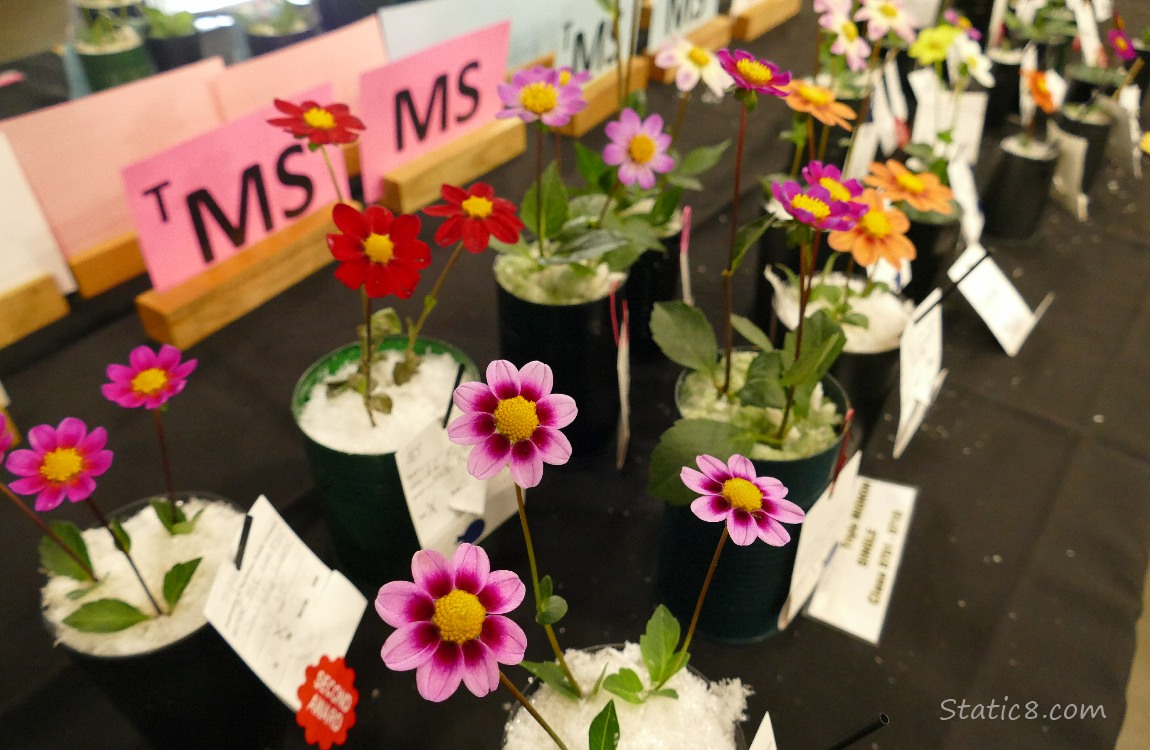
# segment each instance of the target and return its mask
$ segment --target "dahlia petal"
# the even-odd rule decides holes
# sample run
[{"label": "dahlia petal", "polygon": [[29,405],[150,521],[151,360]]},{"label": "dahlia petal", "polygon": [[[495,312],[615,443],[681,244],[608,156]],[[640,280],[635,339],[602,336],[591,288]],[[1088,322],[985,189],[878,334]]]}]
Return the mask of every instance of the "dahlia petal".
[{"label": "dahlia petal", "polygon": [[739,546],[747,546],[754,542],[759,536],[759,529],[750,513],[733,509],[726,517],[727,529],[732,541]]},{"label": "dahlia petal", "polygon": [[157,366],[157,359],[155,354],[147,345],[142,345],[133,349],[129,355],[129,363],[137,372]]},{"label": "dahlia petal", "polygon": [[495,423],[491,414],[484,412],[473,412],[464,415],[452,422],[447,431],[449,439],[453,442],[460,445],[473,445],[483,442],[495,434]]},{"label": "dahlia petal", "polygon": [[499,399],[492,393],[490,388],[482,382],[471,381],[460,384],[456,389],[453,396],[454,404],[464,412],[481,412],[492,413],[497,406]]},{"label": "dahlia petal", "polygon": [[61,504],[65,496],[63,486],[46,483],[45,487],[38,493],[34,505],[35,510],[42,512],[53,510]]},{"label": "dahlia petal", "polygon": [[768,514],[773,518],[781,522],[794,524],[801,523],[805,518],[805,512],[796,504],[788,500],[782,499],[772,499],[772,507]]},{"label": "dahlia petal", "polygon": [[107,441],[107,432],[105,428],[101,427],[97,427],[84,436],[74,445],[81,454],[87,454],[103,450]]},{"label": "dahlia petal", "polygon": [[462,230],[462,237],[465,249],[469,252],[474,253],[482,252],[489,245],[490,234],[486,228],[484,222],[476,219],[467,219],[463,221]]},{"label": "dahlia petal", "polygon": [[347,261],[365,258],[362,241],[345,234],[328,234],[327,239],[328,248],[334,259],[341,261]]},{"label": "dahlia petal", "polygon": [[605,135],[613,142],[623,141],[627,140],[627,132],[621,121],[611,121],[606,124],[604,131]]},{"label": "dahlia petal", "polygon": [[629,186],[635,184],[640,178],[640,168],[632,162],[626,161],[619,165],[618,174],[619,183]]},{"label": "dahlia petal", "polygon": [[56,430],[49,425],[38,425],[28,430],[28,441],[31,448],[38,453],[45,453],[56,448],[58,444],[56,434]]},{"label": "dahlia petal", "polygon": [[756,514],[753,527],[756,531],[756,535],[769,545],[780,547],[785,545],[790,542],[791,537],[788,531],[776,520],[765,514]]},{"label": "dahlia petal", "polygon": [[[382,235],[386,234],[390,234],[393,221],[396,218],[392,212],[384,206],[372,205],[367,208],[363,214],[364,223],[368,234],[373,233]],[[365,240],[367,235],[363,235]]]},{"label": "dahlia petal", "polygon": [[491,390],[500,400],[512,398],[520,394],[521,389],[519,371],[507,360],[493,360],[486,369],[486,379]]},{"label": "dahlia petal", "polygon": [[65,497],[71,502],[75,503],[86,499],[92,495],[97,486],[95,480],[86,474],[80,474],[63,487]]},{"label": "dahlia petal", "polygon": [[739,454],[735,454],[727,461],[727,466],[731,476],[744,479],[753,483],[756,478],[755,469],[751,461],[747,458]]},{"label": "dahlia petal", "polygon": [[413,240],[417,238],[421,227],[421,221],[417,216],[410,214],[402,214],[398,216],[395,216],[390,226],[389,233],[396,243]]},{"label": "dahlia petal", "polygon": [[434,236],[435,242],[441,246],[448,246],[458,241],[462,234],[463,220],[461,216],[453,215],[441,223]]},{"label": "dahlia petal", "polygon": [[789,490],[781,481],[776,478],[767,476],[760,477],[752,477],[751,481],[766,497],[772,500],[780,500],[786,497]]},{"label": "dahlia petal", "polygon": [[42,456],[36,451],[25,449],[20,449],[9,453],[6,463],[7,468],[10,472],[19,476],[38,476],[42,461]]},{"label": "dahlia petal", "polygon": [[710,455],[704,454],[696,457],[696,463],[702,472],[712,479],[721,484],[731,477],[726,463]]},{"label": "dahlia petal", "polygon": [[365,216],[352,206],[344,203],[337,203],[332,212],[333,223],[343,233],[361,241],[367,238],[370,233]]},{"label": "dahlia petal", "polygon": [[380,654],[383,661],[388,668],[397,671],[406,671],[422,667],[430,661],[440,644],[438,628],[430,622],[412,622],[402,626],[390,635],[382,646]]},{"label": "dahlia petal", "polygon": [[519,371],[520,390],[519,395],[528,400],[538,402],[550,394],[553,388],[553,372],[549,366],[539,361],[531,361],[524,365]]},{"label": "dahlia petal", "polygon": [[109,364],[106,369],[106,374],[109,379],[114,382],[130,382],[137,372],[126,366],[118,364]]},{"label": "dahlia petal", "polygon": [[518,241],[520,233],[523,229],[523,225],[516,217],[498,214],[494,214],[487,220],[488,228],[493,236],[502,242],[512,244]]},{"label": "dahlia petal", "polygon": [[174,379],[185,379],[195,370],[198,365],[198,359],[192,358],[178,364],[170,373]]},{"label": "dahlia petal", "polygon": [[453,576],[447,560],[442,554],[433,550],[420,550],[413,555],[412,562],[413,583],[422,589],[433,599],[438,599],[448,594],[453,589]]},{"label": "dahlia petal", "polygon": [[91,476],[99,476],[106,472],[113,460],[113,452],[108,450],[99,450],[87,456],[84,462],[84,471]]},{"label": "dahlia petal", "polygon": [[703,495],[717,495],[721,493],[722,489],[722,482],[715,480],[703,473],[695,470],[689,467],[683,467],[679,476],[688,489]]},{"label": "dahlia petal", "polygon": [[731,512],[731,507],[727,501],[718,495],[709,495],[698,498],[692,502],[690,507],[693,514],[701,520],[708,522],[720,522],[726,520]]},{"label": "dahlia petal", "polygon": [[143,403],[143,399],[128,386],[122,383],[115,382],[105,384],[101,386],[101,392],[108,400],[126,408],[134,408],[139,406]]},{"label": "dahlia petal", "polygon": [[66,448],[75,448],[85,436],[88,431],[84,422],[77,418],[71,417],[67,417],[60,422],[56,434],[59,447]]},{"label": "dahlia petal", "polygon": [[379,590],[374,603],[376,611],[382,620],[389,625],[399,628],[414,622],[429,620],[434,613],[434,602],[428,593],[413,582],[405,581],[394,581],[383,585]]},{"label": "dahlia petal", "polygon": [[460,648],[463,664],[463,683],[471,693],[478,697],[483,697],[496,689],[499,683],[499,670],[495,659],[489,648],[478,639],[465,642]]},{"label": "dahlia petal", "polygon": [[507,665],[515,665],[520,663],[524,658],[527,640],[523,630],[518,624],[508,618],[498,615],[493,615],[486,618],[479,638],[491,651],[495,659],[499,663]]},{"label": "dahlia petal", "polygon": [[477,596],[489,615],[508,613],[518,607],[525,597],[525,584],[514,571],[506,570],[497,570],[490,573],[483,589]]},{"label": "dahlia petal", "polygon": [[624,162],[627,155],[626,149],[622,145],[613,142],[604,147],[602,155],[604,161],[607,165],[616,166]]},{"label": "dahlia petal", "polygon": [[507,464],[511,451],[511,446],[507,438],[499,434],[494,434],[482,443],[475,445],[468,458],[468,472],[477,479],[487,479],[495,475]]},{"label": "dahlia petal", "polygon": [[552,465],[562,465],[568,462],[572,453],[572,447],[567,437],[557,429],[545,426],[541,426],[535,430],[529,441],[535,446],[542,461]]},{"label": "dahlia petal", "polygon": [[28,495],[39,494],[49,486],[46,480],[37,473],[14,481],[9,484],[9,489],[18,494],[23,495]]},{"label": "dahlia petal", "polygon": [[[386,269],[386,274],[390,279],[390,284],[395,294],[402,299],[410,298],[418,285],[420,278],[418,271],[407,263],[389,263]],[[387,292],[385,291],[377,296],[386,296]],[[371,277],[369,271],[369,282]]]},{"label": "dahlia petal", "polygon": [[166,371],[171,371],[179,364],[181,357],[181,351],[177,348],[168,344],[163,344],[156,357],[156,366]]},{"label": "dahlia petal", "polygon": [[461,649],[453,643],[441,642],[432,655],[424,664],[417,668],[416,675],[417,690],[424,699],[433,702],[441,702],[455,693],[461,683],[464,671],[464,664]]},{"label": "dahlia petal", "polygon": [[483,589],[490,573],[490,562],[487,553],[480,547],[465,543],[457,547],[450,562],[451,567],[454,572],[454,587],[472,594],[478,595]]},{"label": "dahlia petal", "polygon": [[652,158],[649,164],[650,169],[659,173],[665,173],[674,168],[675,162],[672,157],[664,153],[665,154],[658,154]]},{"label": "dahlia petal", "polygon": [[541,480],[543,467],[543,458],[536,446],[530,440],[521,440],[512,445],[509,452],[510,456],[509,466],[513,480],[522,488],[527,489],[537,486]]},{"label": "dahlia petal", "polygon": [[632,108],[624,108],[620,114],[619,121],[628,136],[632,136],[641,130],[643,124],[637,113]]},{"label": "dahlia petal", "polygon": [[353,290],[357,289],[364,285],[367,277],[368,268],[368,264],[366,260],[352,260],[341,262],[334,271],[335,278],[348,287]]}]

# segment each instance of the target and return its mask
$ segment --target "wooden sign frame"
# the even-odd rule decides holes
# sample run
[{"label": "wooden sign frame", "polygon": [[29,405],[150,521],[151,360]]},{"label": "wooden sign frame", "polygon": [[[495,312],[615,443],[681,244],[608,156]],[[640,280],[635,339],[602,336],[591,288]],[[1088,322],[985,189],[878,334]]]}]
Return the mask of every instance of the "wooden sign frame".
[{"label": "wooden sign frame", "polygon": [[762,0],[762,1],[733,16],[733,38],[742,41],[749,41],[754,40],[797,15],[801,5],[800,0]]},{"label": "wooden sign frame", "polygon": [[64,296],[59,291],[51,274],[44,274],[0,294],[0,348],[3,348],[36,331],[64,317],[70,312],[70,308]]}]

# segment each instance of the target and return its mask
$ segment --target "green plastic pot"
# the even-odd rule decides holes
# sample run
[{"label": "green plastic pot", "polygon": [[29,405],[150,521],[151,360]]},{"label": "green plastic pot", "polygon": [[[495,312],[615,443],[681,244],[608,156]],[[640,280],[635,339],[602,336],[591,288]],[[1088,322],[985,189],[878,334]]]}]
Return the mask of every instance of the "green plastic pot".
[{"label": "green plastic pot", "polygon": [[[322,445],[305,434],[301,429],[306,454],[312,470],[314,483],[323,503],[326,523],[339,567],[363,590],[373,592],[384,582],[409,575],[411,557],[420,547],[410,515],[393,452],[378,454],[351,454]],[[292,396],[292,413],[297,420],[313,388],[348,364],[360,360],[360,345],[353,343],[331,352],[308,368],[297,383]],[[465,375],[478,380],[478,370],[470,358],[454,346],[440,341],[418,338],[415,347],[417,354],[449,354],[465,367]],[[394,336],[381,341],[378,350],[400,350],[406,346],[406,337]]]},{"label": "green plastic pot", "polygon": [[[761,640],[777,632],[778,616],[787,597],[802,528],[801,524],[786,526],[793,539],[784,547],[774,547],[758,541],[748,546],[725,544],[698,621],[698,631],[715,640],[727,643],[747,643]],[[657,574],[657,583],[661,601],[682,621],[690,619],[724,524],[703,522],[691,512],[689,505],[675,506],[667,505],[664,510]],[[808,512],[830,484],[843,439],[841,434],[834,444],[816,455],[788,461],[753,460],[757,475],[777,477],[788,489],[787,499]],[[843,415],[849,407],[849,400],[844,390],[834,378],[827,376],[822,381],[825,394],[835,402]]]},{"label": "green plastic pot", "polygon": [[153,75],[156,71],[152,61],[145,47],[141,45],[126,50],[104,54],[81,51],[77,48],[77,54],[92,92],[96,92]]}]

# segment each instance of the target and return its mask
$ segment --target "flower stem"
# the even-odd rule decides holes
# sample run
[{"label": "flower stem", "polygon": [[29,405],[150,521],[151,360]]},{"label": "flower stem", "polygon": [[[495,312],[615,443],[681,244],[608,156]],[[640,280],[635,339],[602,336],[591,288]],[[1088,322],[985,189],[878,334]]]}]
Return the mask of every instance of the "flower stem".
[{"label": "flower stem", "polygon": [[520,704],[536,721],[552,739],[561,750],[568,750],[566,746],[556,733],[539,713],[526,697],[515,686],[500,669],[499,675],[501,684],[508,689]]},{"label": "flower stem", "polygon": [[9,500],[26,516],[39,527],[42,532],[74,561],[89,577],[92,581],[96,581],[97,577],[91,567],[80,558],[59,536],[45,521],[38,516],[4,484],[0,483],[0,489]]},{"label": "flower stem", "polygon": [[94,514],[97,520],[108,532],[112,537],[116,548],[123,553],[146,595],[159,616],[165,614],[148,588],[139,570],[127,549],[122,546],[119,539],[112,529],[110,524],[104,515],[89,497],[85,502]]},{"label": "flower stem", "polygon": [[668,150],[674,147],[683,124],[685,117],[687,107],[691,99],[692,91],[680,93],[678,105],[670,134],[671,140],[668,146]]},{"label": "flower stem", "polygon": [[173,479],[165,429],[160,408],[151,409],[155,419],[157,438],[160,449],[162,466],[167,494],[167,500],[173,511],[173,517],[175,517],[175,488]]},{"label": "flower stem", "polygon": [[[796,329],[794,360],[798,360],[801,354],[806,309],[809,300],[811,289],[811,278],[821,238],[821,232],[815,231],[813,242],[803,241],[800,249],[799,304],[799,316]],[[793,406],[796,389],[795,384],[787,387],[785,404],[776,439],[781,442],[786,432],[787,421]]]},{"label": "flower stem", "polygon": [[341,203],[345,202],[340,185],[336,177],[330,157],[328,153],[327,146],[322,146],[320,149],[323,155],[327,169],[337,196],[337,200]]},{"label": "flower stem", "polygon": [[595,223],[595,228],[599,228],[605,218],[612,200],[617,193],[621,185],[620,179],[616,176],[613,184],[605,199],[603,207]]},{"label": "flower stem", "polygon": [[536,229],[539,246],[539,254],[542,259],[544,255],[544,228],[542,224],[543,204],[542,185],[544,125],[540,120],[536,134],[536,160],[535,165],[536,207]]},{"label": "flower stem", "polygon": [[409,334],[405,357],[410,360],[414,355],[414,348],[416,340],[428,316],[437,304],[437,295],[448,273],[457,261],[463,249],[462,239],[454,249],[452,254],[437,279],[433,287],[424,298],[422,313],[415,323],[409,326]]},{"label": "flower stem", "polygon": [[[520,520],[527,552],[537,613],[541,604],[541,595],[540,582],[532,540],[527,520],[522,488],[516,483],[516,495]],[[570,669],[560,648],[552,626],[548,624],[543,626],[554,654],[567,679],[581,699],[583,692]]]},{"label": "flower stem", "polygon": [[557,130],[553,130],[554,142],[554,146],[557,169],[561,172],[562,170],[562,134]]},{"label": "flower stem", "polygon": [[806,123],[807,131],[808,160],[814,160],[816,157],[814,138],[814,117],[809,115]]},{"label": "flower stem", "polygon": [[730,237],[727,266],[723,274],[723,289],[725,316],[725,372],[721,393],[726,395],[729,389],[731,376],[733,341],[733,328],[732,324],[733,304],[731,285],[737,240],[742,167],[746,130],[748,108],[744,102],[741,113],[736,151]]},{"label": "flower stem", "polygon": [[824,160],[829,140],[829,136],[831,129],[831,125],[823,123],[817,159],[820,161]]},{"label": "flower stem", "polygon": [[706,575],[693,613],[683,645],[674,667],[671,671],[670,675],[677,673],[682,666],[683,660],[685,659],[699,619],[704,601],[715,572],[722,551],[729,534],[726,525],[724,524],[722,533]]},{"label": "flower stem", "polygon": [[376,426],[370,402],[372,388],[371,371],[372,349],[371,322],[371,299],[365,288],[361,288],[361,296],[364,319],[364,333],[363,350],[361,354],[361,373],[364,378],[364,403],[371,426]]}]

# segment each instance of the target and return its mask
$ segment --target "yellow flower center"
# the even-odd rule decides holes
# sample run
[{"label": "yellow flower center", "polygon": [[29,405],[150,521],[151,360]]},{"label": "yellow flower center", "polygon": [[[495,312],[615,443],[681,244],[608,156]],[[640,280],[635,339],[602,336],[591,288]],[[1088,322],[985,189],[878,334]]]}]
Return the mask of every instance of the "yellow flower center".
[{"label": "yellow flower center", "polygon": [[628,150],[631,160],[639,164],[647,164],[653,157],[657,149],[655,141],[650,137],[644,134],[637,134],[631,139]]},{"label": "yellow flower center", "polygon": [[839,201],[850,201],[852,196],[849,191],[841,182],[829,177],[824,177],[820,179],[818,184],[826,189],[834,200]]},{"label": "yellow flower center", "polygon": [[1116,49],[1120,52],[1126,51],[1128,45],[1125,39],[1121,37],[1115,37],[1115,45]]},{"label": "yellow flower center", "polygon": [[803,194],[799,194],[792,200],[791,205],[793,208],[805,211],[813,215],[816,220],[820,222],[830,214],[830,208],[826,203],[816,198]]},{"label": "yellow flower center", "polygon": [[804,84],[799,87],[799,96],[816,107],[821,107],[825,106],[833,100],[833,96],[829,90],[821,87]]},{"label": "yellow flower center", "polygon": [[711,56],[709,52],[697,46],[693,46],[690,50],[687,56],[690,62],[696,66],[701,68],[707,65],[711,61]]},{"label": "yellow flower center", "polygon": [[521,90],[519,98],[523,108],[537,115],[545,114],[556,108],[558,101],[558,93],[553,85],[543,82],[535,82],[527,85]]},{"label": "yellow flower center", "polygon": [[855,42],[859,37],[859,32],[857,26],[852,21],[846,20],[840,27],[840,34],[849,42]]},{"label": "yellow flower center", "polygon": [[82,471],[83,465],[83,458],[75,448],[57,448],[45,454],[40,469],[41,477],[50,482],[60,484],[66,483]]},{"label": "yellow flower center", "polygon": [[572,77],[572,72],[569,70],[560,70],[559,82],[561,86],[566,86],[570,81]]},{"label": "yellow flower center", "polygon": [[747,59],[740,59],[736,65],[736,69],[743,79],[753,86],[757,87],[770,83],[773,79],[773,75],[769,68],[757,60]]},{"label": "yellow flower center", "polygon": [[897,176],[896,180],[900,187],[911,193],[916,194],[922,193],[925,187],[923,179],[911,173],[902,173]]},{"label": "yellow flower center", "polygon": [[389,235],[372,233],[367,238],[364,242],[364,252],[372,262],[383,264],[389,263],[393,257],[394,253],[394,244]]},{"label": "yellow flower center", "polygon": [[134,392],[143,395],[151,395],[156,393],[163,389],[168,382],[168,374],[165,370],[158,368],[148,368],[138,373],[131,381],[131,386]]},{"label": "yellow flower center", "polygon": [[536,410],[536,403],[519,396],[513,398],[501,400],[493,412],[496,430],[507,438],[513,443],[529,438],[540,424]]},{"label": "yellow flower center", "polygon": [[1047,95],[1049,92],[1045,75],[1042,75],[1035,78],[1035,89],[1039,95]]},{"label": "yellow flower center", "polygon": [[487,612],[476,596],[461,590],[456,589],[435,601],[434,606],[435,613],[431,621],[439,630],[441,639],[458,645],[474,639],[480,635]]},{"label": "yellow flower center", "polygon": [[493,203],[490,199],[480,196],[470,196],[461,203],[461,208],[470,218],[485,219],[492,213],[493,207]]},{"label": "yellow flower center", "polygon": [[877,239],[883,239],[891,234],[891,224],[884,211],[876,209],[872,209],[863,216],[860,223],[863,231],[871,237]]},{"label": "yellow flower center", "polygon": [[879,12],[888,19],[895,19],[899,14],[898,8],[891,3],[883,3],[879,8]]},{"label": "yellow flower center", "polygon": [[303,114],[303,118],[306,124],[311,127],[321,129],[330,129],[335,127],[335,119],[333,115],[325,109],[318,107],[313,107]]},{"label": "yellow flower center", "polygon": [[736,509],[754,513],[762,508],[763,494],[753,483],[745,479],[736,477],[726,480],[723,485],[722,496]]}]

